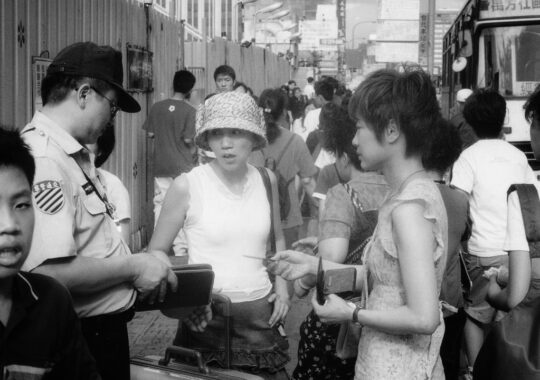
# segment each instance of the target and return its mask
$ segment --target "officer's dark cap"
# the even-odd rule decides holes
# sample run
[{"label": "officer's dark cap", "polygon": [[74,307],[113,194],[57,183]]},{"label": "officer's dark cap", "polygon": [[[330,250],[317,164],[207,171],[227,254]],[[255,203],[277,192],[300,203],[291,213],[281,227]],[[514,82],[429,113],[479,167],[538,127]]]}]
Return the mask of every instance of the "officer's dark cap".
[{"label": "officer's dark cap", "polygon": [[139,112],[141,108],[138,102],[129,94],[125,90],[122,85],[123,77],[122,53],[109,46],[99,46],[91,42],[80,42],[68,46],[61,50],[47,69],[47,75],[60,73],[66,75],[87,77],[102,80],[106,82],[113,87],[117,94],[117,103],[121,110],[130,113]]}]

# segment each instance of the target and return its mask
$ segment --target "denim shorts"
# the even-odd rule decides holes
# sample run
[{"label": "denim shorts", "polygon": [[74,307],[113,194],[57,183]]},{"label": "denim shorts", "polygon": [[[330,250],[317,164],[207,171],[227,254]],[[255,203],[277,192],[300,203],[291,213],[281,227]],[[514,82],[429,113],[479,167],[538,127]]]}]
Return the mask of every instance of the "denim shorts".
[{"label": "denim shorts", "polygon": [[489,257],[481,257],[469,254],[464,254],[464,258],[468,274],[472,282],[472,286],[470,292],[465,295],[465,311],[469,317],[483,324],[488,324],[494,321],[497,310],[490,305],[486,300],[489,283],[489,279],[483,277],[484,272],[492,267],[508,266],[508,255],[501,255]]},{"label": "denim shorts", "polygon": [[[231,355],[232,367],[253,373],[266,372],[273,374],[281,371],[290,359],[288,352],[289,345],[287,339],[280,334],[277,327],[270,327],[268,323],[273,309],[273,304],[268,302],[268,296],[258,300],[231,304]],[[183,325],[177,333],[174,344],[194,349],[200,351],[207,364],[225,367],[225,338],[226,330],[224,317],[216,313],[203,332],[193,332]]]}]

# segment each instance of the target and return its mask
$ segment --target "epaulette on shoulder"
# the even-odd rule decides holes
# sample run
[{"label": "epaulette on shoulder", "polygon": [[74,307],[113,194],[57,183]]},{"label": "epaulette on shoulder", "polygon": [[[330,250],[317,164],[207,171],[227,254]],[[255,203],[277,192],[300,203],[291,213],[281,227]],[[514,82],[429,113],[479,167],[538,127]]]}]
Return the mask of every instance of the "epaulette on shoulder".
[{"label": "epaulette on shoulder", "polygon": [[24,140],[29,146],[34,157],[41,157],[45,156],[49,138],[45,132],[36,128],[32,126],[29,126],[22,131],[21,135]]}]

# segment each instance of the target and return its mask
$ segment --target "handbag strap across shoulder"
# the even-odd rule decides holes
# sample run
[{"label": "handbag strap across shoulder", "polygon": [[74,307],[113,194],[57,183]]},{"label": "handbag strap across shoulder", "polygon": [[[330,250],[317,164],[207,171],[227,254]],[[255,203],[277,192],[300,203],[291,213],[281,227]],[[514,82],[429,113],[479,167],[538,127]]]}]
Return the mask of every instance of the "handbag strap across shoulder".
[{"label": "handbag strap across shoulder", "polygon": [[[347,254],[345,261],[347,263],[357,263],[363,261],[363,252],[365,248],[371,239],[371,236],[362,241],[359,245]],[[360,218],[361,214],[365,211],[360,200],[358,194],[348,183],[344,183],[343,186],[349,196],[355,211],[356,218]]]},{"label": "handbag strap across shoulder", "polygon": [[257,167],[262,178],[265,188],[270,208],[271,225],[270,230],[270,248],[273,253],[277,252],[276,251],[276,242],[274,220],[274,211],[272,185],[267,169],[263,167]]},{"label": "handbag strap across shoulder", "polygon": [[363,212],[364,212],[364,210],[363,206],[355,189],[347,183],[344,183],[343,186],[349,196],[357,214]]}]

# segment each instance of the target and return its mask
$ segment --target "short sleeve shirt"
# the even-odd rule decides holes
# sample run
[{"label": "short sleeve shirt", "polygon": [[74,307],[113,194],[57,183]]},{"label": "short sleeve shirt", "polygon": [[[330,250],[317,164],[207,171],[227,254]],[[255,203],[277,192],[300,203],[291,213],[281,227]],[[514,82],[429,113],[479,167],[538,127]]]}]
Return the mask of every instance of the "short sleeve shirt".
[{"label": "short sleeve shirt", "polygon": [[82,334],[78,318],[73,309],[70,295],[65,287],[50,277],[38,274],[19,272],[13,279],[13,305],[6,327],[0,321],[0,379],[62,379],[95,380],[101,379],[98,373],[95,361],[92,357]]},{"label": "short sleeve shirt", "polygon": [[303,94],[309,99],[311,99],[315,96],[315,92],[314,87],[313,85],[308,83],[309,84],[306,84],[303,90]]},{"label": "short sleeve shirt", "polygon": [[143,127],[148,132],[154,133],[154,150],[153,165],[155,177],[176,177],[182,173],[190,171],[194,165],[190,147],[186,144],[185,140],[192,140],[195,135],[195,123],[196,109],[186,101],[175,99],[167,99],[153,105]]},{"label": "short sleeve shirt", "polygon": [[339,176],[339,174],[335,164],[331,164],[322,168],[318,176],[316,186],[313,195],[314,198],[322,199],[325,200],[329,189],[343,182]]},{"label": "short sleeve shirt", "polygon": [[467,245],[469,253],[481,257],[490,257],[507,254],[503,248],[507,227],[507,189],[514,183],[536,183],[534,173],[530,167],[524,153],[502,139],[487,139],[478,141],[463,151],[453,167],[451,184],[456,187],[468,193],[470,197],[470,214],[472,222],[471,236]]},{"label": "short sleeve shirt", "polygon": [[106,170],[99,168],[97,170],[99,178],[105,190],[109,200],[115,208],[115,219],[117,222],[131,219],[131,210],[129,192],[120,179],[115,175]]},{"label": "short sleeve shirt", "polygon": [[304,130],[301,136],[302,137],[304,141],[306,141],[309,134],[313,131],[319,128],[319,120],[321,109],[322,108],[317,108],[306,113],[306,115],[304,119]]},{"label": "short sleeve shirt", "polygon": [[[22,131],[22,137],[32,150],[36,164],[36,171],[32,191],[35,214],[35,224],[31,250],[23,266],[23,270],[31,271],[49,259],[62,258],[78,255],[95,258],[104,258],[131,255],[130,251],[117,229],[113,218],[108,214],[106,205],[99,197],[97,191],[102,197],[105,192],[97,177],[92,155],[68,133],[41,112],[37,112],[32,120]],[[136,294],[130,284],[123,283],[88,296],[74,296],[74,307],[80,317],[85,317],[124,311],[133,305]],[[89,182],[94,183],[94,189]]]},{"label": "short sleeve shirt", "polygon": [[[295,186],[294,176],[298,175],[301,178],[313,177],[317,173],[317,169],[309,152],[305,143],[301,137],[281,127],[280,136],[270,145],[266,147],[261,151],[256,151],[251,154],[249,161],[255,166],[263,167],[267,158],[273,158],[277,163],[281,153],[283,153],[277,168],[285,180],[289,182],[289,196],[291,204],[290,212],[282,224],[282,228],[287,228],[302,225],[303,221],[300,209],[300,201]],[[287,149],[283,151],[290,139],[291,141]]]},{"label": "short sleeve shirt", "polygon": [[358,211],[353,204],[350,196],[343,185],[339,184],[331,188],[328,193],[319,228],[319,240],[323,240],[331,238],[343,238],[350,239],[349,249],[354,249],[368,237],[372,234],[377,221],[376,213],[368,214],[369,211],[375,211],[379,209],[387,195],[389,188],[385,181],[383,176],[372,172],[365,172],[348,183],[356,193],[359,201],[362,206],[362,211],[366,217],[361,219],[356,216]]},{"label": "short sleeve shirt", "polygon": [[[517,251],[516,250],[529,252],[530,250],[527,239],[521,210],[521,206],[517,192],[513,191],[508,197],[508,223],[506,232],[506,236],[504,244],[504,250],[507,251]],[[540,194],[540,185],[534,184],[538,191]]]}]

